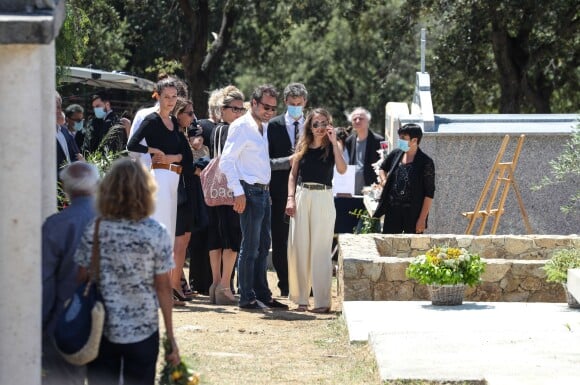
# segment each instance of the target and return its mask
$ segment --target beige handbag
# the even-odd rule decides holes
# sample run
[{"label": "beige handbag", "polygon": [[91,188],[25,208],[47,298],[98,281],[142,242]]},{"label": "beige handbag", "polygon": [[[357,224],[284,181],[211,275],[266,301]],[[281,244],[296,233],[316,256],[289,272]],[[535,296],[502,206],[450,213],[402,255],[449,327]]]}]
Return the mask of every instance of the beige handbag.
[{"label": "beige handbag", "polygon": [[[219,167],[219,163],[221,155],[221,137],[223,126],[221,124],[214,134],[214,154],[215,156],[201,172],[200,176],[205,203],[209,206],[232,205],[234,204],[234,196],[232,191],[228,188],[226,176],[221,171]],[[216,137],[219,130],[219,136],[216,142]]]}]

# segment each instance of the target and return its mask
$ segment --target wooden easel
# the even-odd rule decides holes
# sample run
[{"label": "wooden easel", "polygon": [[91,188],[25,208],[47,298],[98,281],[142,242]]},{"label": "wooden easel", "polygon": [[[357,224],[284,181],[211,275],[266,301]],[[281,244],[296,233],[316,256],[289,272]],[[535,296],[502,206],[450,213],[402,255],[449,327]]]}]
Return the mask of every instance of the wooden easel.
[{"label": "wooden easel", "polygon": [[[468,212],[463,212],[462,215],[470,219],[465,234],[470,234],[478,218],[481,218],[481,224],[477,235],[483,235],[488,218],[493,216],[494,220],[489,234],[495,234],[498,227],[500,218],[504,211],[504,206],[510,186],[513,187],[528,235],[532,233],[532,231],[519,189],[514,177],[515,170],[520,153],[522,148],[525,135],[520,135],[513,158],[511,162],[501,162],[510,138],[509,135],[505,135],[499,151],[497,155],[493,166],[490,172],[474,211]],[[490,188],[495,179],[495,184],[484,210],[482,209]],[[497,208],[493,208],[497,196],[501,189],[501,193]]]}]

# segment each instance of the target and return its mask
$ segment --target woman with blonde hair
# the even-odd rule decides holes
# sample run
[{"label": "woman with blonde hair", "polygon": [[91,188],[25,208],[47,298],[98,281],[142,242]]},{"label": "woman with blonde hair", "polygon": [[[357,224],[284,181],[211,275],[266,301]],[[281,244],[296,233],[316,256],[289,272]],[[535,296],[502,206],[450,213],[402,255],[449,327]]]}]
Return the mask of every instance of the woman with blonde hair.
[{"label": "woman with blonde hair", "polygon": [[332,243],[336,213],[332,191],[332,182],[334,165],[339,173],[344,174],[347,168],[332,125],[332,118],[328,111],[317,107],[305,119],[304,132],[297,145],[288,182],[288,194],[286,212],[291,218],[288,245],[289,299],[298,304],[297,311],[307,311],[311,288],[314,295],[314,308],[310,311],[318,313],[328,313],[331,307],[332,251]]},{"label": "woman with blonde hair", "polygon": [[106,310],[105,322],[98,358],[87,366],[87,376],[89,385],[118,383],[121,377],[126,384],[154,384],[156,364],[159,348],[158,308],[161,307],[166,333],[174,351],[164,359],[175,365],[179,363],[179,356],[173,333],[172,320],[172,297],[169,272],[174,265],[170,238],[165,228],[150,216],[154,211],[156,182],[139,161],[134,161],[128,158],[121,158],[115,162],[100,184],[97,196],[97,207],[100,217],[87,227],[76,253],[75,260],[80,267],[79,278],[85,280],[90,265],[94,231],[98,228],[100,270],[98,282]]},{"label": "woman with blonde hair", "polygon": [[[234,211],[232,206],[224,205],[222,206],[208,207],[209,226],[208,233],[208,245],[213,282],[210,288],[210,302],[220,305],[235,305],[237,301],[230,288],[230,283],[234,267],[241,242],[241,231],[239,214]],[[222,121],[214,127],[210,141],[210,154],[213,159],[222,151],[227,138],[229,125],[236,119],[243,115],[245,111],[244,104],[244,94],[234,86],[230,85],[222,89],[220,117]]]}]

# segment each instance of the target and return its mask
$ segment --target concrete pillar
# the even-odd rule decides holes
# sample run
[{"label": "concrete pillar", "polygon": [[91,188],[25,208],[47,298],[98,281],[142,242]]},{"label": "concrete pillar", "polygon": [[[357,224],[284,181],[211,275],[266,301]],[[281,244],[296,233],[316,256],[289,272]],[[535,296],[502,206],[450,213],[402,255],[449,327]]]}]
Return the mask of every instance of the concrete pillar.
[{"label": "concrete pillar", "polygon": [[56,152],[55,129],[55,58],[54,41],[64,17],[64,0],[45,0],[41,2],[29,0],[0,2],[0,94],[2,98],[0,105],[0,240],[0,385],[22,383],[37,385],[41,384],[41,308],[42,304],[41,279],[41,228],[44,218],[56,210]]},{"label": "concrete pillar", "polygon": [[0,95],[4,96],[0,108],[0,163],[2,167],[0,174],[0,259],[0,384],[14,383],[15,379],[24,379],[27,384],[40,384],[41,298],[41,241],[40,230],[44,217],[55,210],[56,195],[55,191],[56,155],[54,130],[55,120],[54,87],[54,44],[41,46],[27,45],[0,45]]}]

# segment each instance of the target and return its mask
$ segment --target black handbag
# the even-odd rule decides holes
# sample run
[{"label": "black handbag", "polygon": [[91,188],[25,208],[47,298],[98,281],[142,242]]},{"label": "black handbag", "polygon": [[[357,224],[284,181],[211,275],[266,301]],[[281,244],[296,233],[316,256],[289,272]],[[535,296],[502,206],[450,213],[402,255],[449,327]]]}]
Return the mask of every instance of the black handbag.
[{"label": "black handbag", "polygon": [[101,341],[105,317],[105,308],[98,287],[100,263],[100,253],[98,233],[101,218],[96,218],[90,266],[88,279],[77,288],[71,299],[65,303],[63,311],[58,318],[54,334],[54,342],[57,349],[66,361],[75,365],[84,365],[97,358]]},{"label": "black handbag", "polygon": [[178,185],[177,196],[177,206],[187,203],[188,200],[184,177],[185,176],[181,175],[180,178]]}]

